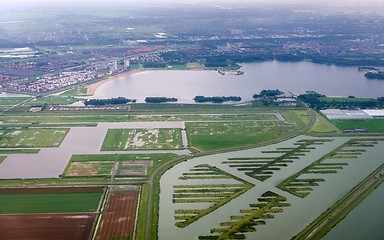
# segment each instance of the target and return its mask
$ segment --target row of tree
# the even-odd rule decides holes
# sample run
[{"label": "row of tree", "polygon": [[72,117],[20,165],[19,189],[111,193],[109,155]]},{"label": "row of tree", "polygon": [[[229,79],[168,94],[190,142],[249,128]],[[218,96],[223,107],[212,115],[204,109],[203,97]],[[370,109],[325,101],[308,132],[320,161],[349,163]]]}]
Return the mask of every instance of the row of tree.
[{"label": "row of tree", "polygon": [[229,97],[223,96],[206,97],[204,96],[195,96],[194,101],[200,103],[206,102],[221,103],[229,101],[233,101],[236,102],[241,101],[241,97],[237,96],[227,96]]},{"label": "row of tree", "polygon": [[384,97],[380,97],[376,99],[371,99],[361,100],[361,99],[354,101],[354,97],[349,95],[348,100],[344,100],[340,99],[332,101],[325,101],[320,98],[322,98],[326,96],[321,94],[315,93],[306,93],[308,94],[303,94],[298,96],[299,99],[303,101],[309,105],[309,107],[319,110],[321,109],[336,108],[359,108],[363,109],[370,108],[377,108],[384,107]]},{"label": "row of tree", "polygon": [[129,99],[122,97],[116,97],[118,98],[100,99],[91,99],[87,100],[84,102],[85,106],[93,105],[94,106],[112,105],[125,104],[129,103],[130,102],[134,103],[137,101],[134,99]]},{"label": "row of tree", "polygon": [[172,102],[177,102],[178,100],[177,98],[173,98],[161,97],[146,97],[145,100],[146,103],[155,103]]},{"label": "row of tree", "polygon": [[369,79],[373,79],[384,80],[384,71],[379,71],[375,72],[367,72],[365,75],[365,77]]}]

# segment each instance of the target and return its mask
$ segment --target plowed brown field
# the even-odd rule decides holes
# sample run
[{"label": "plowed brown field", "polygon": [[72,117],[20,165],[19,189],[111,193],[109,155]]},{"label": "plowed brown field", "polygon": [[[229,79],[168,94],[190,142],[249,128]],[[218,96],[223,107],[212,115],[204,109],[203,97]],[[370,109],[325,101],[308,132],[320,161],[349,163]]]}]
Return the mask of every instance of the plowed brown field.
[{"label": "plowed brown field", "polygon": [[138,198],[138,192],[133,191],[131,192],[120,192],[111,194],[109,198],[108,202],[101,224],[99,233],[97,238],[98,240],[111,239],[132,239],[133,232],[134,228],[136,209]]},{"label": "plowed brown field", "polygon": [[86,214],[30,214],[26,215],[22,214],[18,215],[0,215],[0,232],[1,234],[0,239],[9,240],[53,240],[51,239],[60,240],[86,240],[90,239],[92,228],[96,218],[97,213],[90,213]]}]

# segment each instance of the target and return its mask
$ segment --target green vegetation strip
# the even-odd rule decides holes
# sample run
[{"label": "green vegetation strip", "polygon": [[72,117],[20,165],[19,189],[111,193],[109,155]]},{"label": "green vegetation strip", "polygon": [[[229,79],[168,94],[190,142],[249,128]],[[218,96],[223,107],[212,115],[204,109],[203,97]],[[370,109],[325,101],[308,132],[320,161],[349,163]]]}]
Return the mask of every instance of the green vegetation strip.
[{"label": "green vegetation strip", "polygon": [[39,153],[40,149],[0,149],[0,154],[35,154]]},{"label": "green vegetation strip", "polygon": [[[186,227],[204,216],[209,214],[247,191],[254,186],[254,185],[215,167],[207,164],[204,164],[193,167],[188,174],[195,174],[186,176],[186,172],[179,179],[186,180],[195,179],[204,180],[205,184],[197,185],[180,185],[174,186],[173,203],[182,203],[186,204],[191,203],[213,203],[213,205],[205,209],[195,209],[187,211],[183,209],[175,210],[175,214],[176,226],[182,228]],[[206,184],[210,181],[215,179],[233,179],[243,184]],[[204,170],[203,174],[200,173],[198,170]],[[216,174],[216,176],[212,176],[212,174]]]},{"label": "green vegetation strip", "polygon": [[286,202],[286,198],[279,195],[275,193],[268,191],[263,194],[260,198],[258,198],[259,204],[250,204],[251,209],[243,210],[239,211],[243,214],[240,216],[231,216],[231,221],[227,222],[221,223],[221,228],[217,228],[211,229],[211,234],[218,234],[220,235],[199,236],[198,240],[205,240],[212,239],[221,240],[240,239],[244,239],[246,238],[244,233],[256,231],[256,226],[266,224],[266,219],[270,219],[274,218],[276,213],[283,212],[283,207],[287,207],[291,205]]},{"label": "green vegetation strip", "polygon": [[[339,162],[337,163],[324,163],[325,160],[332,159],[347,159],[356,158],[364,152],[365,152],[365,149],[349,149],[352,147],[360,147],[364,148],[367,147],[371,147],[379,141],[384,141],[384,139],[378,138],[374,139],[351,139],[334,150],[319,159],[297,173],[293,175],[276,186],[282,190],[290,193],[296,196],[303,198],[310,194],[313,189],[307,186],[318,186],[318,182],[326,181],[322,178],[310,179],[299,179],[300,176],[306,174],[330,174],[337,173],[339,170],[348,165],[348,163]],[[348,151],[351,153],[346,156],[340,156],[339,154],[340,152],[344,153]]]},{"label": "green vegetation strip", "polygon": [[274,151],[267,151],[262,153],[283,154],[278,157],[268,157],[264,158],[260,157],[250,158],[231,158],[223,162],[225,164],[229,164],[230,167],[233,167],[240,171],[244,171],[249,176],[261,181],[264,181],[272,176],[274,172],[279,171],[283,167],[287,166],[287,163],[292,163],[291,159],[299,159],[298,155],[299,156],[305,156],[304,152],[310,152],[313,148],[310,146],[315,145],[319,145],[328,142],[332,141],[332,139],[317,139],[313,140],[300,140],[293,144],[298,147],[290,148],[281,148]]}]

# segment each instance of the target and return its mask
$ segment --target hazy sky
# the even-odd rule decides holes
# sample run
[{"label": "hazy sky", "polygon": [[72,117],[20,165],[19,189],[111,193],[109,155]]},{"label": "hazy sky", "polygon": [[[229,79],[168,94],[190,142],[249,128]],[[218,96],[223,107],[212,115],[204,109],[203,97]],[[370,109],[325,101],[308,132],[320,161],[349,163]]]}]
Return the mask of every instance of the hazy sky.
[{"label": "hazy sky", "polygon": [[236,4],[253,3],[255,4],[260,3],[303,3],[307,4],[314,3],[321,3],[351,5],[363,5],[367,6],[380,5],[384,4],[384,0],[187,0],[189,1],[183,0],[123,0],[0,0],[1,3],[12,4],[21,4],[19,3],[27,4],[25,3],[31,4],[45,2],[43,3],[64,2],[66,3],[71,2],[81,2],[85,3],[102,2],[108,3],[115,2],[123,2],[127,3],[132,2],[155,2],[159,3],[164,2],[171,3],[169,2],[184,3],[232,3]]},{"label": "hazy sky", "polygon": [[344,7],[370,7],[374,8],[379,7],[384,8],[384,0],[0,0],[0,12],[2,7],[35,6],[41,5],[39,4],[44,3],[45,6],[52,5],[56,5],[62,3],[66,5],[88,5],[86,4],[95,5],[106,4],[110,5],[114,3],[125,4],[143,3],[150,2],[159,4],[164,3],[198,4],[219,5],[241,5],[250,4],[254,5],[263,4],[277,4],[282,5],[303,3],[307,6],[312,4],[313,5],[322,5]]}]

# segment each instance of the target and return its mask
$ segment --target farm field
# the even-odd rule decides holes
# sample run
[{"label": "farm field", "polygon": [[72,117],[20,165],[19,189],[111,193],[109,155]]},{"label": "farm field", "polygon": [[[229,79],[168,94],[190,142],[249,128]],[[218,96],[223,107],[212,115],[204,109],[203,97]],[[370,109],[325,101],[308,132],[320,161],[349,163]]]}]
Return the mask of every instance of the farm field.
[{"label": "farm field", "polygon": [[105,210],[103,216],[97,237],[96,239],[102,240],[115,239],[132,239],[134,229],[137,204],[139,192],[135,191],[130,191],[128,192],[112,192],[109,196],[108,202]]},{"label": "farm field", "polygon": [[[1,166],[21,166],[17,161],[24,159],[38,162],[40,157],[64,156],[56,178],[0,180],[4,190],[0,190],[0,218],[7,216],[20,216],[31,221],[31,215],[37,216],[36,224],[46,225],[49,232],[61,234],[68,239],[88,239],[91,235],[98,239],[173,239],[164,235],[163,229],[169,229],[182,239],[188,239],[188,232],[195,232],[194,239],[252,239],[254,231],[267,240],[266,229],[276,228],[276,224],[290,217],[289,212],[303,212],[297,207],[323,195],[328,197],[318,207],[320,212],[330,206],[340,193],[336,191],[329,194],[323,189],[355,166],[353,161],[365,163],[360,178],[373,167],[372,160],[364,157],[378,150],[381,141],[376,142],[370,138],[382,138],[373,135],[364,137],[369,141],[356,141],[339,151],[332,151],[350,140],[361,136],[345,135],[326,119],[314,111],[305,109],[259,109],[249,106],[241,107],[223,106],[152,104],[134,104],[126,110],[93,112],[89,111],[45,111],[27,114],[24,108],[19,107],[3,113],[1,117],[0,160]],[[184,164],[190,164],[188,168],[177,172],[170,186],[162,187],[160,179],[163,174],[178,168]],[[60,230],[52,230],[60,220],[65,224],[70,215],[74,220],[67,226],[72,226],[70,238]],[[159,195],[167,193],[166,200],[173,205],[166,211],[170,218],[164,221],[161,205],[164,198]],[[97,190],[76,191],[75,186],[100,186]],[[60,237],[42,237],[45,233],[37,227],[36,233],[40,239],[60,239]],[[40,161],[35,169],[52,167],[48,161]],[[117,188],[133,184],[142,191]],[[11,235],[15,239],[25,239],[26,230],[20,229],[20,237]],[[41,219],[48,214],[54,227]],[[68,97],[51,98],[52,104]],[[75,139],[76,145],[73,151],[69,139]],[[185,134],[187,134],[188,146],[184,150]],[[52,186],[67,187],[62,192]],[[19,169],[29,171],[33,165]],[[197,231],[196,226],[203,227],[205,231]],[[64,131],[60,135],[54,136],[55,131]],[[280,189],[278,184],[283,181],[285,185]],[[340,162],[334,163],[331,154]],[[327,159],[316,164],[325,155]],[[164,228],[164,222],[173,226]],[[42,104],[49,99],[40,99]],[[12,234],[6,229],[4,234]],[[233,150],[242,150],[241,154]],[[173,179],[167,175],[162,176],[166,178]],[[66,136],[66,141],[59,145]],[[294,178],[296,173],[303,173]]]},{"label": "farm field", "polygon": [[368,131],[369,132],[384,132],[384,119],[370,119],[366,120],[333,120],[332,123],[341,130],[352,129],[364,129]]},{"label": "farm field", "polygon": [[333,125],[326,119],[322,116],[320,114],[316,113],[316,120],[314,124],[310,129],[308,132],[311,134],[325,133],[329,134],[329,133],[333,134],[340,133],[340,130],[338,129]]},{"label": "farm field", "polygon": [[64,177],[106,177],[110,176],[115,162],[118,162],[116,176],[132,177],[143,176],[147,176],[151,174],[153,170],[165,163],[178,157],[174,154],[95,154],[93,155],[73,155],[70,160],[63,174]]},{"label": "farm field", "polygon": [[182,144],[181,129],[109,129],[102,146],[101,151],[123,150],[152,149],[182,149]]},{"label": "farm field", "polygon": [[0,230],[2,239],[23,240],[27,239],[32,240],[50,240],[54,239],[61,240],[85,240],[90,238],[92,230],[97,214],[95,213],[79,213],[77,214],[35,214],[25,215],[21,214],[13,215],[0,215]]},{"label": "farm field", "polygon": [[13,106],[29,99],[31,97],[7,97],[5,98],[1,97],[0,100],[0,106]]},{"label": "farm field", "polygon": [[235,147],[260,143],[278,139],[291,133],[298,129],[298,124],[295,122],[288,123],[280,121],[253,121],[237,122],[231,121],[233,122],[186,122],[186,129],[190,146],[206,151],[224,149],[230,147]]},{"label": "farm field", "polygon": [[0,214],[16,214],[39,213],[52,213],[85,212],[95,212],[101,197],[102,192],[97,192],[95,193],[60,193],[16,194],[1,194],[0,197],[1,204],[0,209]]},{"label": "farm field", "polygon": [[11,129],[13,130],[4,129],[0,130],[0,148],[24,148],[47,147],[58,147],[62,141],[65,137],[69,129],[65,128],[50,128],[52,129],[46,128],[31,128],[27,129]]}]

